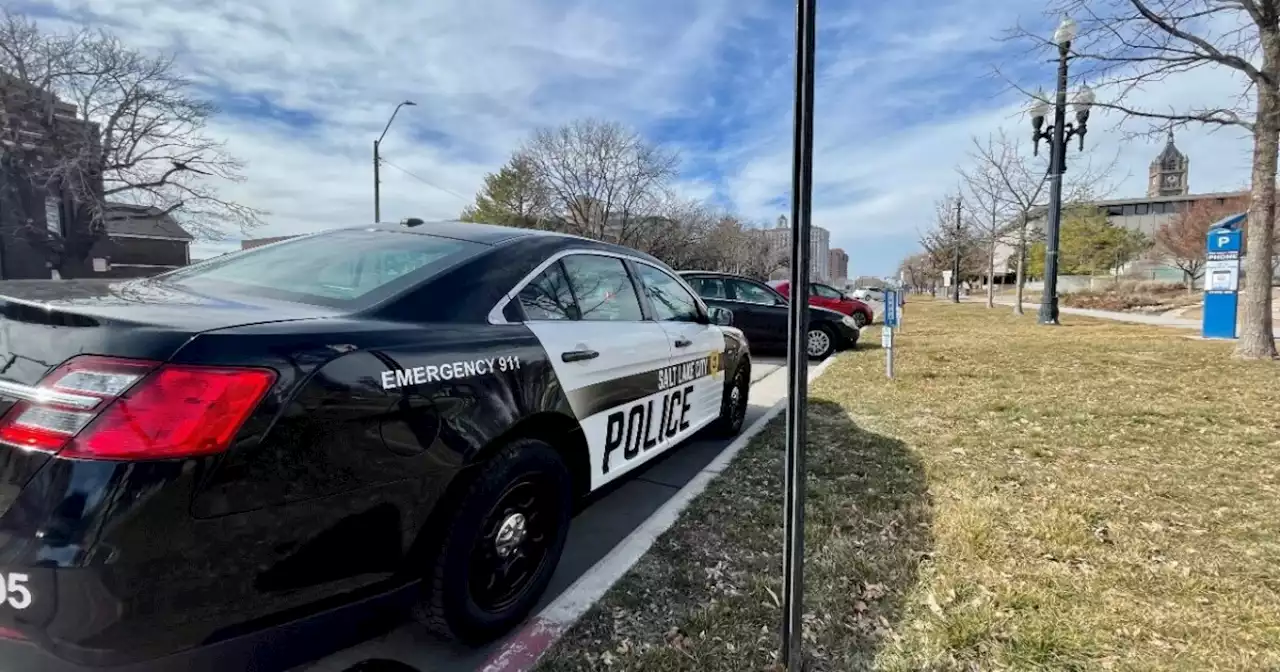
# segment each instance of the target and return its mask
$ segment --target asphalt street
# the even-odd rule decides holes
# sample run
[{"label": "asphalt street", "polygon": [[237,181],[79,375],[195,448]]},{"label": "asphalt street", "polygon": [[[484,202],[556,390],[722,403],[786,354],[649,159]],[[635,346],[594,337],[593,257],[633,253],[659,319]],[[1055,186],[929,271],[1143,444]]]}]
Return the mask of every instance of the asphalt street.
[{"label": "asphalt street", "polygon": [[[653,513],[730,444],[728,440],[698,440],[687,444],[647,465],[616,488],[595,500],[574,518],[563,556],[539,609],[553,600]],[[478,650],[446,643],[412,623],[404,623],[385,634],[334,654],[314,663],[297,668],[292,672],[342,672],[357,663],[370,659],[395,660],[409,665],[421,672],[470,672],[480,667],[502,642]],[[757,358],[753,370],[753,384],[786,365],[784,358]],[[744,426],[749,426],[767,410],[768,405],[751,404]]]}]

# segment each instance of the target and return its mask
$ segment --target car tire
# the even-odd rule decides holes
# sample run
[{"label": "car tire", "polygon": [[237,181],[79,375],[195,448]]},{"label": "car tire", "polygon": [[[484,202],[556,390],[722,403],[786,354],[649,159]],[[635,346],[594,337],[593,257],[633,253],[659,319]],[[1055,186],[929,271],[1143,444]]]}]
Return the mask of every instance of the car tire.
[{"label": "car tire", "polygon": [[837,350],[837,341],[834,331],[825,324],[811,325],[806,335],[806,353],[811,360],[824,360]]},{"label": "car tire", "polygon": [[727,385],[722,397],[722,405],[719,418],[711,426],[711,435],[721,438],[730,438],[739,435],[744,427],[750,389],[749,368],[749,362],[745,360],[738,365],[731,383]]},{"label": "car tire", "polygon": [[868,325],[870,321],[866,315],[862,311],[857,311],[851,316],[856,326],[860,329]]},{"label": "car tire", "polygon": [[[451,507],[457,512],[447,524],[440,546],[424,577],[426,592],[414,607],[414,617],[438,635],[469,645],[487,644],[523,621],[546,589],[563,551],[571,516],[573,486],[571,474],[560,455],[547,443],[531,439],[516,439],[483,464],[459,501]],[[508,576],[501,568],[521,570],[509,591],[494,590],[498,595],[485,594],[488,587],[504,585]]]}]

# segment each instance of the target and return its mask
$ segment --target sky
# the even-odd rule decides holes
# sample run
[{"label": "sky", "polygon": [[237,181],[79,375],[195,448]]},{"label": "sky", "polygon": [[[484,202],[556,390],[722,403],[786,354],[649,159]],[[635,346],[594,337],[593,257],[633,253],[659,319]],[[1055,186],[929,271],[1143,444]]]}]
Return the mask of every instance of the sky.
[{"label": "sky", "polygon": [[[483,182],[533,130],[589,116],[623,122],[681,155],[680,190],[766,224],[789,212],[794,61],[794,1],[762,0],[276,0],[270,2],[175,0],[24,0],[15,5],[49,27],[76,22],[107,28],[138,49],[175,53],[177,66],[222,110],[207,130],[246,164],[244,182],[221,187],[223,195],[268,212],[262,228],[193,245],[193,259],[239,248],[239,238],[292,234],[369,222],[373,219],[372,144],[398,102],[411,99],[418,104],[401,110],[383,143],[382,220],[456,218]],[[891,274],[933,222],[935,200],[954,192],[973,139],[1005,129],[1031,153],[1025,95],[1010,87],[1010,80],[1027,89],[1051,85],[1055,65],[1026,54],[1027,44],[999,39],[1019,22],[1049,35],[1058,21],[1024,0],[819,0],[813,222],[830,230],[831,245],[849,253],[849,276]],[[1150,128],[1096,109],[1083,154],[1072,147],[1072,161],[1116,163],[1108,189],[1115,198],[1144,195],[1149,161],[1163,148],[1164,137],[1131,137]],[[1190,158],[1190,187],[1195,192],[1231,190],[1247,184],[1250,145],[1239,131],[1179,130],[1176,143]],[[1221,73],[1199,70],[1138,91],[1133,96],[1157,108],[1219,98],[1239,86]]]}]

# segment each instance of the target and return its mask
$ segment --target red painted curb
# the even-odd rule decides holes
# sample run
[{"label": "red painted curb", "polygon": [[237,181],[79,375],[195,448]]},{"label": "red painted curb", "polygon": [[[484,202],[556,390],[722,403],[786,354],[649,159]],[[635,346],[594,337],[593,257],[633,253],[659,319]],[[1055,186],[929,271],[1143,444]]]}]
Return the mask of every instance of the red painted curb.
[{"label": "red painted curb", "polygon": [[480,667],[480,672],[530,672],[541,657],[560,637],[567,628],[565,624],[558,624],[541,617],[535,617],[508,641]]}]

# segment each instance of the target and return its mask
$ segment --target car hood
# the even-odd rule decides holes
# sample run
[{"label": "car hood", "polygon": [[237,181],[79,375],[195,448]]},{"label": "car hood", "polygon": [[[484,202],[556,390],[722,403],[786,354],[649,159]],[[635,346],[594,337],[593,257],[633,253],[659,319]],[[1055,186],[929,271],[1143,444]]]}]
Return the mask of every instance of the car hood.
[{"label": "car hood", "polygon": [[811,316],[822,316],[829,320],[841,321],[848,316],[841,312],[834,310],[818,306],[811,305],[809,307]]}]

